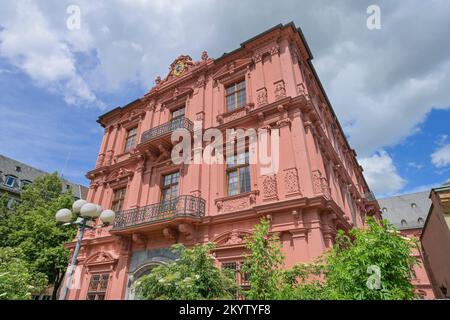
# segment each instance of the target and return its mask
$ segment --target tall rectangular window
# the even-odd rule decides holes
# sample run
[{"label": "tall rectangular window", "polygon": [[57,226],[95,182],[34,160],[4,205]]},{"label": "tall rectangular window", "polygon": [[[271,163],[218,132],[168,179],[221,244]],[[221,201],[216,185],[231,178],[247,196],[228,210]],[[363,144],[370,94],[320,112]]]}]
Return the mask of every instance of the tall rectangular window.
[{"label": "tall rectangular window", "polygon": [[125,144],[125,148],[124,152],[127,152],[135,147],[137,134],[137,129],[136,127],[129,130],[128,130]]},{"label": "tall rectangular window", "polygon": [[87,297],[87,300],[104,300],[105,298],[106,293],[108,285],[109,277],[109,273],[104,273],[106,274],[96,274],[92,275],[90,280]]},{"label": "tall rectangular window", "polygon": [[181,107],[181,108],[176,109],[171,112],[171,120],[182,117],[186,116],[185,115],[185,107]]},{"label": "tall rectangular window", "polygon": [[122,211],[126,193],[126,187],[124,188],[116,189],[114,192],[114,197],[112,205],[112,210],[117,212],[118,211]]},{"label": "tall rectangular window", "polygon": [[229,112],[240,108],[246,105],[246,89],[245,80],[243,80],[226,87],[225,92],[226,106],[227,112]]},{"label": "tall rectangular window", "polygon": [[241,153],[236,156],[232,156],[227,158],[227,167],[226,171],[227,179],[227,193],[229,196],[236,195],[242,193],[251,192],[250,172],[249,161],[249,156],[248,152],[244,152],[246,153]]},{"label": "tall rectangular window", "polygon": [[161,188],[161,202],[162,210],[165,211],[172,209],[176,206],[176,201],[178,196],[179,188],[179,172],[175,172],[170,174],[163,176],[163,180]]}]

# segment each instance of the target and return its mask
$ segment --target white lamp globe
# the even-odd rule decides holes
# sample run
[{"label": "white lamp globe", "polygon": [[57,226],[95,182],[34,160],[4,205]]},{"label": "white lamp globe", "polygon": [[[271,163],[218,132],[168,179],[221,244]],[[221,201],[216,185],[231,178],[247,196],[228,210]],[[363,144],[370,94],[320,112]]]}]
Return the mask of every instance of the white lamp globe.
[{"label": "white lamp globe", "polygon": [[110,224],[114,221],[115,217],[115,212],[111,210],[103,210],[100,216],[101,221],[106,224]]},{"label": "white lamp globe", "polygon": [[94,217],[95,218],[97,218],[102,214],[100,213],[104,210],[103,209],[100,205],[96,205],[97,209],[97,211]]},{"label": "white lamp globe", "polygon": [[75,214],[79,214],[82,206],[87,203],[85,200],[79,199],[74,202],[72,206],[72,210]]},{"label": "white lamp globe", "polygon": [[55,216],[56,221],[62,223],[67,223],[71,221],[72,219],[72,212],[68,209],[64,209],[66,208],[58,210]]},{"label": "white lamp globe", "polygon": [[96,217],[95,216],[97,213],[97,205],[90,203],[86,203],[81,207],[80,212],[80,216],[88,218]]}]

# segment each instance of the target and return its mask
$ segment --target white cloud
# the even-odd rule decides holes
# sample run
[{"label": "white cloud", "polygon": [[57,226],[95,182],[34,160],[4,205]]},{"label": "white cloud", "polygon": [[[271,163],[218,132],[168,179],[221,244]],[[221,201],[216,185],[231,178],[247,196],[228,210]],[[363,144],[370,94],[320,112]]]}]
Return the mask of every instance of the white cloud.
[{"label": "white cloud", "polygon": [[34,2],[26,1],[16,1],[1,17],[1,24],[3,29],[0,33],[0,56],[7,59],[11,64],[25,72],[37,85],[62,94],[68,104],[97,103],[95,95],[90,89],[77,70],[76,60],[74,56],[74,47],[61,39],[61,33],[51,28],[48,20]]},{"label": "white cloud", "polygon": [[445,144],[439,148],[434,152],[431,155],[431,160],[434,166],[438,168],[442,168],[447,166],[450,165],[450,144]]},{"label": "white cloud", "polygon": [[[447,33],[450,28],[450,1],[412,1],[406,6],[397,2],[385,2],[381,7],[381,30],[366,29],[366,9],[370,2],[353,1],[341,2],[288,0],[275,5],[254,0],[242,2],[197,0],[189,1],[126,1],[122,0],[96,1],[79,0],[75,2],[81,9],[81,30],[69,31],[66,27],[66,7],[74,2],[69,0],[39,2],[17,1],[3,1],[0,22],[6,29],[0,32],[0,54],[24,71],[38,83],[64,93],[69,103],[92,102],[101,92],[120,92],[122,85],[129,83],[137,84],[144,89],[150,88],[156,75],[166,76],[168,64],[180,54],[188,54],[197,60],[202,50],[207,50],[213,58],[237,48],[240,43],[276,24],[292,20],[302,28],[315,57],[313,62],[334,108],[352,145],[362,157],[369,157],[376,150],[395,145],[416,131],[433,108],[448,108],[450,99],[450,44]],[[86,66],[76,58],[78,53],[87,56],[92,63]]]},{"label": "white cloud", "polygon": [[391,158],[388,153],[382,150],[369,157],[361,158],[358,160],[364,169],[364,174],[371,189],[373,191],[378,195],[389,195],[398,191],[404,187],[407,181],[399,175]]}]

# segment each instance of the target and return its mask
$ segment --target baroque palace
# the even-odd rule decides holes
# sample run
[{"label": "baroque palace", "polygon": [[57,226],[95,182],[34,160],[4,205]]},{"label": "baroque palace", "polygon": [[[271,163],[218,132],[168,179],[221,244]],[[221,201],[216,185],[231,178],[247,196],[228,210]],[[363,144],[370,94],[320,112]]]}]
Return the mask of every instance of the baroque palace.
[{"label": "baroque palace", "polygon": [[[380,216],[379,207],[364,178],[354,150],[349,145],[311,63],[312,55],[301,31],[292,23],[276,26],[242,43],[239,48],[216,59],[211,59],[205,51],[197,62],[184,54],[171,63],[169,74],[163,79],[156,77],[155,85],[147,94],[123,107],[116,108],[101,116],[98,121],[105,130],[95,169],[86,174],[91,181],[87,200],[117,212],[114,225],[87,231],[78,257],[77,266],[68,299],[134,299],[133,283],[157,265],[164,264],[175,258],[168,248],[178,242],[188,246],[200,243],[213,242],[217,245],[214,254],[220,267],[235,269],[237,283],[244,286],[249,284],[239,269],[246,253],[244,240],[263,216],[271,221],[271,232],[279,233],[288,268],[297,263],[310,261],[332,246],[337,230],[363,226],[364,215]],[[202,131],[215,127],[223,132],[227,129],[267,129],[279,135],[280,147],[279,168],[275,174],[261,175],[258,163],[232,161],[222,164],[174,164],[171,159],[171,133],[177,128],[194,131],[194,121],[200,121]],[[73,252],[75,241],[65,245]]]}]

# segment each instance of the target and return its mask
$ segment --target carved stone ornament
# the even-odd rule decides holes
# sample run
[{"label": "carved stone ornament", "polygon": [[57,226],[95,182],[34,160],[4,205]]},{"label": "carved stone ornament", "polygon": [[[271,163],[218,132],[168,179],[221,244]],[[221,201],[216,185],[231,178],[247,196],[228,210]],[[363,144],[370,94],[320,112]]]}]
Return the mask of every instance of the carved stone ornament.
[{"label": "carved stone ornament", "polygon": [[275,84],[275,96],[276,100],[282,99],[282,98],[286,97],[286,92],[285,88],[284,81],[281,81]]},{"label": "carved stone ornament", "polygon": [[298,193],[300,192],[299,183],[298,173],[296,168],[292,168],[290,169],[286,169],[284,172],[284,183],[285,189],[287,194],[293,194]]},{"label": "carved stone ornament", "polygon": [[266,88],[261,88],[263,89],[258,90],[257,95],[257,106],[261,106],[267,104],[268,102],[267,92]]},{"label": "carved stone ornament", "polygon": [[278,196],[277,183],[277,179],[275,174],[273,175],[269,175],[263,176],[263,197],[266,199],[272,198],[276,198]]},{"label": "carved stone ornament", "polygon": [[228,239],[225,243],[225,245],[235,245],[243,243],[243,239],[242,238],[237,230],[232,230]]}]

